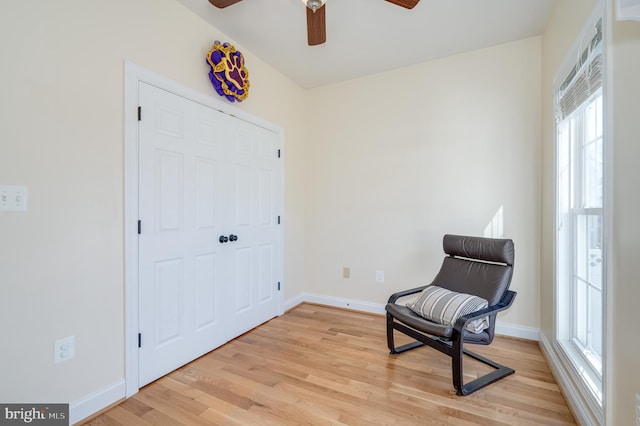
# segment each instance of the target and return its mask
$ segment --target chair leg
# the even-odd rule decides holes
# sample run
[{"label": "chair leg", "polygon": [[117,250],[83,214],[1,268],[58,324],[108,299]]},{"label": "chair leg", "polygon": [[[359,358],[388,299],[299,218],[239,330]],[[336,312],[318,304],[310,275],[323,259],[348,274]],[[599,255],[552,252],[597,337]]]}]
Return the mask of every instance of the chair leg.
[{"label": "chair leg", "polygon": [[[514,370],[473,352],[464,349],[460,338],[453,341],[452,366],[453,385],[456,390],[457,395],[462,396],[468,395],[494,382],[514,373]],[[496,369],[496,370],[473,380],[465,385],[463,382],[463,355],[467,355],[479,361]]]},{"label": "chair leg", "polygon": [[397,353],[395,349],[394,338],[393,321],[393,317],[387,313],[386,317],[387,321],[386,320],[387,341],[388,347],[390,351],[391,355]]},{"label": "chair leg", "polygon": [[[403,345],[397,348],[395,347],[394,336],[394,321],[391,315],[387,314],[387,343],[391,354],[398,354],[415,348],[420,347],[425,345],[425,343],[416,340],[416,341]],[[411,337],[416,337],[414,336],[410,336],[410,332],[408,329],[405,333]]]},{"label": "chair leg", "polygon": [[464,355],[463,345],[461,339],[457,338],[452,343],[452,352],[451,356],[452,362],[452,377],[453,385],[456,391],[457,395],[462,395],[462,390],[464,386],[463,381],[463,353]]}]

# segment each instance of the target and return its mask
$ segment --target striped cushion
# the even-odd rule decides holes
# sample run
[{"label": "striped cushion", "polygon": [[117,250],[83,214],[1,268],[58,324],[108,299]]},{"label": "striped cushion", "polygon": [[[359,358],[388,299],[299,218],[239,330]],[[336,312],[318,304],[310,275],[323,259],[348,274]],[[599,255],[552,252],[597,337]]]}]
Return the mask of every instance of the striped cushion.
[{"label": "striped cushion", "polygon": [[[433,322],[449,326],[453,326],[458,318],[479,310],[486,308],[488,304],[487,300],[479,297],[467,294],[454,292],[434,285],[425,288],[416,300],[407,304],[408,307],[417,314]],[[488,316],[471,321],[466,324],[465,328],[472,333],[479,333],[489,327],[489,321]]]}]

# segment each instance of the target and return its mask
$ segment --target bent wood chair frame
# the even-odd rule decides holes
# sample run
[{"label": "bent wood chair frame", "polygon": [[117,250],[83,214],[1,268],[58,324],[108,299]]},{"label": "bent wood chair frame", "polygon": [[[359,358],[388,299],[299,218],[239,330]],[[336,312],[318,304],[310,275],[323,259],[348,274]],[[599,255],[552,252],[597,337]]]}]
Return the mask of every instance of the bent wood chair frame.
[{"label": "bent wood chair frame", "polygon": [[[418,326],[401,322],[387,311],[387,344],[392,354],[397,354],[426,345],[431,347],[451,357],[452,379],[456,394],[461,396],[468,395],[515,372],[514,370],[469,350],[464,348],[464,343],[489,345],[493,339],[493,333],[497,313],[508,309],[513,303],[516,296],[516,292],[508,290],[508,283],[500,300],[494,305],[459,318],[454,325],[451,336],[443,337],[420,330]],[[490,329],[490,338],[486,341],[468,341],[464,339],[464,329],[468,322],[489,315]],[[464,354],[496,369],[464,385],[463,370],[463,362]],[[387,304],[395,304],[399,299],[419,293],[428,286],[427,285],[391,294]],[[416,340],[398,347],[395,346],[394,337],[394,329]],[[429,320],[415,316],[418,322],[422,321],[429,322]],[[471,238],[475,240],[484,240],[477,237],[459,237],[463,238]],[[458,236],[445,236],[445,238]]]},{"label": "bent wood chair frame", "polygon": [[[419,347],[427,345],[451,357],[452,361],[452,379],[457,395],[463,396],[468,395],[483,387],[514,373],[514,370],[482,356],[463,347],[462,331],[468,322],[486,315],[494,315],[509,308],[515,299],[516,293],[508,289],[501,302],[495,305],[458,319],[454,327],[454,333],[450,341],[434,336],[427,335],[394,320],[394,317],[387,313],[387,342],[391,354],[398,354]],[[465,384],[463,382],[463,355],[466,355],[494,368],[496,370]],[[397,330],[415,339],[416,341],[397,347],[395,347],[393,330]],[[399,298],[418,293],[427,286],[423,286],[414,289],[393,294],[389,299],[389,303],[395,303]]]}]

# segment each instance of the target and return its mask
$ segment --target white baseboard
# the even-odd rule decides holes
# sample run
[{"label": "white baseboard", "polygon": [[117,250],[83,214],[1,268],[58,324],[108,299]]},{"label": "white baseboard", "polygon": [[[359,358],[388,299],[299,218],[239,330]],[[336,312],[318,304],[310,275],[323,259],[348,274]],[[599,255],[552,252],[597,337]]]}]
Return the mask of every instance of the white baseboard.
[{"label": "white baseboard", "polygon": [[555,378],[573,413],[577,417],[578,423],[582,425],[593,426],[602,424],[602,415],[595,412],[581,393],[580,388],[574,379],[572,373],[568,370],[555,349],[542,331],[540,334],[540,346],[543,353],[546,358]]},{"label": "white baseboard", "polygon": [[285,300],[283,308],[284,313],[285,312],[303,303],[304,303],[304,293],[301,293],[291,299]]},{"label": "white baseboard", "polygon": [[347,299],[323,295],[304,293],[304,301],[307,302],[348,309],[370,313],[379,314],[385,314],[384,305],[375,303],[350,299]]},{"label": "white baseboard", "polygon": [[495,333],[501,335],[536,341],[539,341],[540,337],[540,330],[537,328],[517,325],[499,322],[496,322]]},{"label": "white baseboard", "polygon": [[[385,314],[384,304],[341,298],[330,296],[306,293],[301,293],[294,298],[285,302],[285,310],[290,309],[304,302],[315,303],[330,306],[360,311],[377,314]],[[496,334],[537,341],[539,340],[540,330],[536,328],[498,322],[496,325]]]},{"label": "white baseboard", "polygon": [[70,411],[69,415],[70,419],[69,424],[71,425],[75,424],[107,407],[125,397],[125,380],[123,379],[112,385],[88,395],[81,399],[70,404],[69,411]]}]

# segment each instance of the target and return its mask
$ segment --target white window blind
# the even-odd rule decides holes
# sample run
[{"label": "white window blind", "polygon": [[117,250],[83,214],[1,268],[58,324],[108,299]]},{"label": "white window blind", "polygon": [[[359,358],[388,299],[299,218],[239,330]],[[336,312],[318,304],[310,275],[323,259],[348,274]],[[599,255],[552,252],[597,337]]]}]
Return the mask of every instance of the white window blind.
[{"label": "white window blind", "polygon": [[602,86],[602,79],[603,65],[601,44],[602,38],[602,22],[600,19],[595,27],[595,34],[587,47],[582,51],[577,60],[575,65],[571,70],[557,92],[556,109],[556,119],[559,121],[567,117],[581,105]]}]

